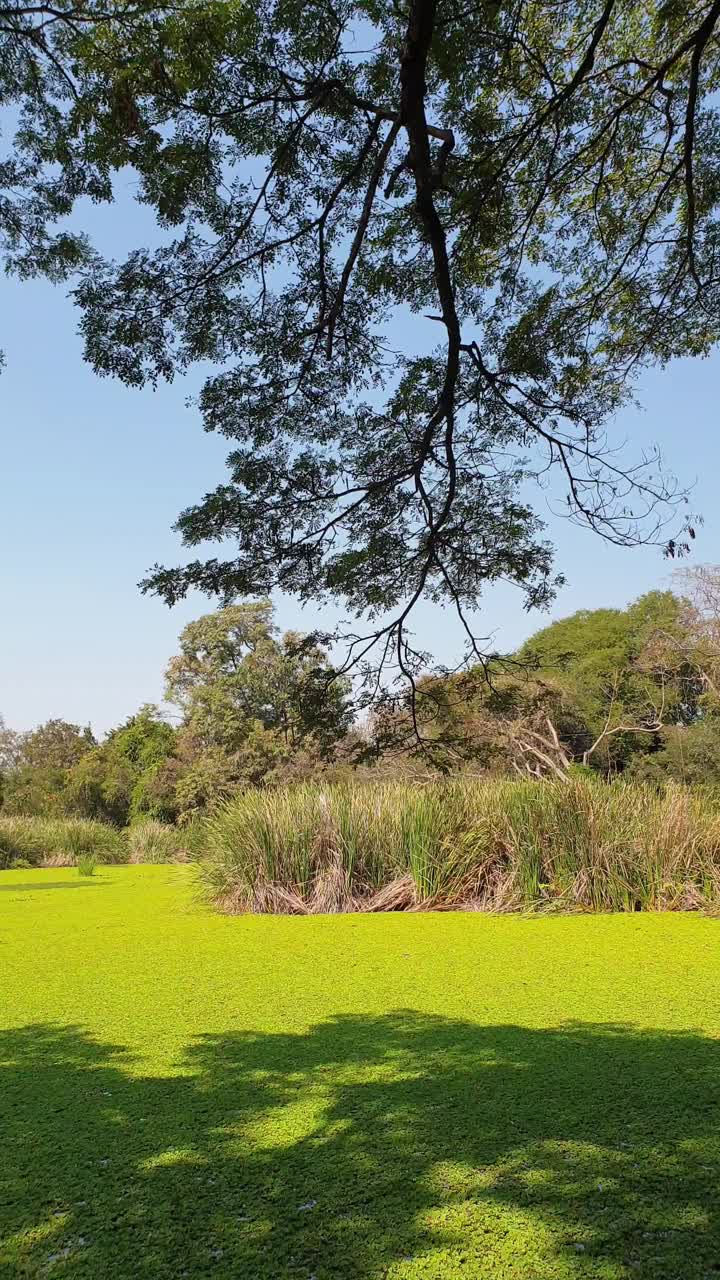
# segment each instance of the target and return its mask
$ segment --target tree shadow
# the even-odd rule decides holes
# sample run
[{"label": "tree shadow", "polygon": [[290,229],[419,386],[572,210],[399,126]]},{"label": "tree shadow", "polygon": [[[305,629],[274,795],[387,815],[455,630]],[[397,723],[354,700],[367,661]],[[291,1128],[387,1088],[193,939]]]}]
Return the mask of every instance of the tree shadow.
[{"label": "tree shadow", "polygon": [[0,884],[0,892],[18,892],[25,891],[77,889],[102,887],[108,881],[86,879],[88,880],[47,882],[34,881],[30,882]]},{"label": "tree shadow", "polygon": [[575,1277],[705,1280],[720,1275],[720,1064],[717,1041],[702,1035],[580,1024],[550,1030],[473,1024],[401,1011],[389,1017],[342,1016],[299,1034],[234,1034],[203,1037],[189,1047],[174,1075],[148,1076],[122,1046],[97,1043],[81,1029],[35,1026],[0,1033],[0,1266],[8,1275],[163,1280],[212,1276],[255,1280],[344,1277],[498,1277],[528,1280]]}]

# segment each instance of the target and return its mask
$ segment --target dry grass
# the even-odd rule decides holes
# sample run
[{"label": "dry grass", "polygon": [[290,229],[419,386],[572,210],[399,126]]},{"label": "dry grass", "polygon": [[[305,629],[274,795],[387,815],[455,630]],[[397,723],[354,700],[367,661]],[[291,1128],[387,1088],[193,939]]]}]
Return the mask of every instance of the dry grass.
[{"label": "dry grass", "polygon": [[460,908],[495,912],[534,909],[614,911],[713,908],[720,902],[720,803],[710,795],[673,786],[661,794],[649,787],[617,783],[609,786],[586,779],[574,779],[566,784],[463,781],[421,787],[405,784],[320,786],[311,784],[266,791],[246,791],[215,812],[206,827],[203,872],[211,897],[227,910],[294,914]]},{"label": "dry grass", "polygon": [[47,819],[36,817],[0,816],[0,869],[21,865],[52,867],[77,866],[83,857],[95,858],[98,863],[163,863],[187,861],[199,834],[193,828],[180,829],[149,819],[139,821],[123,831],[101,822],[76,818]]},{"label": "dry grass", "polygon": [[188,834],[180,829],[150,818],[139,820],[131,825],[125,834],[129,862],[133,864],[161,864],[188,860]]},{"label": "dry grass", "polygon": [[0,817],[0,869],[19,864],[50,867],[75,866],[82,857],[95,857],[99,863],[127,862],[127,851],[121,832],[101,822],[77,818],[47,819],[32,817]]}]

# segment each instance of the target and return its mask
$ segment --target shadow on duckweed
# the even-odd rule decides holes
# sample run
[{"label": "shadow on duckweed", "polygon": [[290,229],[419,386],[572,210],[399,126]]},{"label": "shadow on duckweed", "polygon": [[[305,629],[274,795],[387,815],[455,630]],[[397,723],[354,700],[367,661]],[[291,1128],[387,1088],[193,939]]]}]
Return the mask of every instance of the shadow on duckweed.
[{"label": "shadow on duckweed", "polygon": [[334,1018],[302,1034],[209,1034],[189,1046],[174,1075],[147,1076],[123,1046],[97,1042],[80,1028],[34,1025],[0,1033],[0,1275],[55,1275],[63,1280],[181,1280],[198,1277],[297,1280],[361,1277],[472,1277],[535,1280],[575,1277],[705,1280],[720,1275],[720,1059],[717,1041],[704,1035],[580,1024],[549,1030],[473,1024],[401,1010],[392,1016]]}]

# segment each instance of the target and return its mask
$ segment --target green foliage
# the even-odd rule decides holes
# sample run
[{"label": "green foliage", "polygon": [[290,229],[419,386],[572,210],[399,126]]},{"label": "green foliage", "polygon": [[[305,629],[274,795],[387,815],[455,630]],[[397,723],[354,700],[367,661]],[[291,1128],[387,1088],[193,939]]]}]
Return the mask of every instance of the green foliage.
[{"label": "green foliage", "polygon": [[[92,260],[92,249],[82,228],[68,226],[66,219],[84,196],[96,203],[113,200],[112,172],[132,134],[132,101],[119,49],[123,40],[131,41],[138,52],[143,47],[148,57],[157,56],[160,25],[164,17],[169,19],[167,33],[177,19],[178,5],[147,0],[97,5],[93,0],[60,0],[55,4],[3,4],[0,34],[0,104],[5,120],[6,145],[0,176],[0,249],[7,269],[25,278],[43,274],[56,281],[64,280]],[[95,138],[93,76],[106,81],[104,101],[107,132]],[[200,19],[204,5],[180,6]]]},{"label": "green foliage", "polygon": [[67,803],[68,771],[50,767],[40,768],[21,764],[4,776],[2,788],[2,813],[8,815],[30,815],[43,817],[60,816],[67,811]]},{"label": "green foliage", "polygon": [[720,717],[714,715],[690,725],[669,727],[662,735],[662,744],[659,750],[650,756],[634,757],[629,766],[630,776],[648,781],[661,782],[671,780],[693,786],[716,785],[720,783]]},{"label": "green foliage", "polygon": [[[205,425],[231,440],[227,479],[181,515],[178,525],[188,548],[220,543],[226,552],[151,571],[145,585],[172,603],[195,587],[224,602],[286,590],[303,600],[336,598],[350,613],[370,619],[366,657],[376,637],[380,664],[398,661],[406,676],[421,665],[405,623],[422,595],[442,601],[467,621],[488,581],[512,580],[532,605],[548,603],[558,582],[529,484],[555,468],[572,517],[617,543],[660,542],[672,556],[687,547],[695,529],[677,510],[680,493],[651,458],[624,460],[603,435],[645,366],[711,350],[720,333],[720,305],[714,271],[720,191],[718,10],[708,2],[655,8],[640,0],[590,9],[585,0],[552,5],[373,3],[325,8],[271,0],[263,6],[200,4],[124,27],[110,20],[89,27],[75,62],[81,106],[70,111],[88,157],[103,173],[134,166],[140,199],[175,236],[115,264],[93,259],[76,288],[89,361],[133,386],[169,377],[193,361],[214,364],[199,398]],[[427,333],[401,355],[392,355],[387,325],[399,317],[422,317]],[[355,46],[358,20],[368,35],[363,49]]]},{"label": "green foliage", "polygon": [[204,812],[214,803],[230,795],[240,782],[233,759],[220,748],[203,748],[190,737],[180,733],[178,746],[182,754],[178,762],[174,762],[174,791],[179,821],[183,823]]},{"label": "green foliage", "polygon": [[[421,680],[416,689],[415,709],[422,728],[424,754],[447,773],[467,764],[493,773],[506,773],[531,761],[550,773],[546,754],[555,752],[554,732],[575,776],[599,772],[608,778],[621,772],[640,756],[658,756],[673,726],[683,725],[692,736],[701,722],[710,722],[712,710],[687,602],[673,593],[654,591],[622,609],[585,610],[550,624],[530,637],[513,656],[456,676]],[[413,747],[410,714],[403,708],[399,714],[375,717],[375,740],[384,748]],[[546,757],[518,757],[518,741],[539,745]]]},{"label": "green foliage", "polygon": [[249,734],[264,730],[275,735],[278,742],[295,748],[311,734],[323,745],[334,743],[348,725],[349,716],[345,701],[346,684],[333,673],[324,650],[313,639],[288,632],[279,640],[273,623],[271,602],[234,605],[189,623],[180,635],[180,654],[171,660],[166,673],[166,698],[183,708],[187,730],[209,747],[222,747],[228,754],[244,748]]},{"label": "green foliage", "polygon": [[143,815],[162,817],[163,803],[155,799],[152,786],[153,780],[164,762],[171,756],[174,748],[176,732],[172,726],[165,721],[156,707],[149,705],[143,707],[120,728],[111,732],[104,746],[107,758],[111,765],[119,770],[125,767],[132,778],[132,785],[128,798],[128,819]]},{"label": "green foliage", "polygon": [[174,816],[173,799],[154,792],[153,783],[164,761],[169,758],[174,748],[175,730],[162,717],[155,706],[144,706],[124,724],[110,733],[103,744],[85,755],[72,772],[68,781],[68,805],[76,812],[123,826],[133,818],[144,814],[155,817],[166,817],[168,806]]},{"label": "green foliage", "polygon": [[351,723],[347,684],[334,671],[322,646],[313,639],[288,632],[280,638],[272,622],[272,606],[266,601],[229,607],[189,623],[180,636],[180,653],[168,664],[165,696],[181,708],[184,722],[176,741],[176,758],[172,768],[177,813],[182,820],[247,784],[256,785],[278,780],[299,762],[320,770]]},{"label": "green foliage", "polygon": [[632,754],[656,747],[657,743],[638,732],[633,735],[631,726],[651,724],[657,716],[666,722],[687,721],[697,714],[700,684],[693,680],[689,664],[674,663],[675,670],[668,670],[665,660],[654,664],[651,647],[658,632],[668,637],[682,632],[682,602],[673,593],[654,591],[642,597],[625,609],[583,611],[548,626],[531,637],[518,651],[518,660],[529,663],[540,679],[554,680],[562,689],[566,704],[573,709],[577,724],[572,744],[578,752],[590,746],[605,726],[629,725],[628,731],[609,737],[592,762],[595,768],[622,767]]},{"label": "green foliage", "polygon": [[575,762],[570,765],[567,772],[569,777],[579,779],[590,779],[596,776],[595,770],[589,765]]},{"label": "green foliage", "polygon": [[77,867],[79,875],[83,877],[90,877],[95,875],[98,863],[96,857],[91,854],[83,854],[78,858]]},{"label": "green foliage", "polygon": [[67,811],[66,789],[72,770],[95,746],[95,740],[89,728],[84,729],[59,719],[51,719],[30,732],[11,734],[12,743],[8,742],[6,730],[6,761],[1,795],[3,812],[7,814],[24,814],[40,816],[59,816]]},{"label": "green foliage", "polygon": [[170,1280],[183,1274],[218,1280],[309,1280],[469,1280],[628,1280],[708,1280],[720,1255],[720,1158],[713,1119],[720,1087],[717,1034],[718,922],[684,914],[529,919],[462,913],[228,920],[200,908],[187,867],[111,867],[87,882],[68,870],[5,872],[0,878],[2,961],[0,1008],[0,1138],[3,1190],[0,1200],[0,1269],[13,1278],[63,1274],[74,1280]]},{"label": "green foliage", "polygon": [[136,775],[128,762],[116,757],[101,746],[86,756],[73,771],[67,785],[67,802],[71,810],[89,818],[110,822],[120,826],[126,824],[129,818],[133,787],[136,781]]},{"label": "green foliage", "polygon": [[241,793],[209,818],[202,860],[203,877],[213,899],[230,909],[302,913],[462,906],[488,910],[541,908],[633,911],[720,904],[720,806],[716,797],[672,787],[661,793],[657,788],[576,778],[563,783],[502,782],[460,782],[422,786],[407,784],[321,787],[314,785]]},{"label": "green foliage", "polygon": [[19,765],[21,758],[21,741],[22,735],[6,726],[4,718],[0,714],[0,781],[5,774]]},{"label": "green foliage", "polygon": [[180,637],[181,652],[168,664],[167,695],[182,711],[182,723],[176,730],[153,704],[144,706],[97,745],[89,732],[55,720],[24,736],[0,728],[6,768],[0,797],[4,813],[43,816],[77,815],[122,827],[141,819],[184,823],[242,786],[265,784],[324,770],[352,722],[347,684],[330,665],[326,651],[316,639],[289,632],[279,637],[273,624],[271,604],[264,602],[231,607],[189,623]]},{"label": "green foliage", "polygon": [[174,741],[174,728],[164,720],[155,706],[146,704],[120,728],[112,730],[107,739],[107,744],[115,755],[131,764],[140,772],[160,763],[170,754]]},{"label": "green foliage", "polygon": [[16,735],[17,745],[13,764],[5,773],[2,790],[2,809],[5,814],[33,815],[43,817],[77,815],[123,826],[133,817],[143,814],[164,818],[175,816],[174,796],[163,793],[156,783],[156,776],[174,748],[175,730],[163,720],[156,707],[146,706],[124,724],[111,732],[102,744],[98,745],[90,732],[58,720],[51,721],[28,734]]},{"label": "green foliage", "polygon": [[84,729],[59,719],[52,719],[26,734],[22,735],[20,747],[22,764],[29,768],[40,769],[69,770],[89,751],[97,745],[93,734],[89,726]]}]

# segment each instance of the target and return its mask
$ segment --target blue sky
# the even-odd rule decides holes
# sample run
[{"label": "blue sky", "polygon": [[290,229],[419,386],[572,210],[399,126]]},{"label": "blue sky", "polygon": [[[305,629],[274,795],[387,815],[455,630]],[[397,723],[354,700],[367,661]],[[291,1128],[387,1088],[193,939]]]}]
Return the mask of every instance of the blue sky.
[{"label": "blue sky", "polygon": [[[183,555],[171,526],[179,511],[220,480],[227,444],[203,432],[197,413],[184,402],[199,386],[199,373],[156,390],[134,391],[95,375],[83,364],[75,311],[63,288],[40,282],[21,283],[1,278],[0,343],[7,365],[0,375],[0,712],[11,726],[24,729],[55,715],[105,731],[145,702],[161,700],[163,671],[183,624],[213,606],[198,596],[171,610],[155,598],[141,596],[135,584],[153,562],[176,563]],[[706,517],[696,545],[695,562],[720,562],[720,513],[717,501],[720,447],[717,425],[720,378],[720,354],[706,361],[683,361],[645,377],[640,391],[644,411],[626,411],[614,427],[618,437],[629,437],[634,452],[657,440],[669,466],[685,484],[697,481],[691,505]],[[564,616],[582,607],[621,606],[650,588],[668,585],[671,566],[655,549],[615,549],[547,512],[549,532],[558,549],[557,566],[569,578],[549,616]],[[546,615],[525,614],[519,594],[506,587],[489,590],[479,626],[501,648],[510,648],[546,621]],[[113,210],[93,212],[90,220],[100,246],[119,254],[148,230],[143,215],[128,202]],[[447,661],[452,658],[457,636],[440,609],[424,608],[415,624],[422,644]],[[292,601],[279,600],[276,618],[282,627],[332,624],[315,610],[302,614]],[[546,510],[546,499],[539,493],[539,510]]]}]

